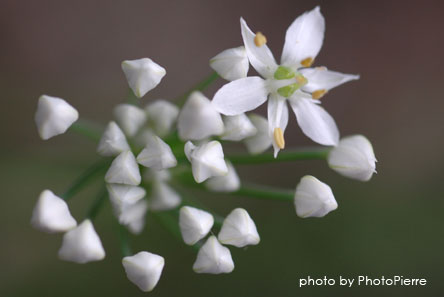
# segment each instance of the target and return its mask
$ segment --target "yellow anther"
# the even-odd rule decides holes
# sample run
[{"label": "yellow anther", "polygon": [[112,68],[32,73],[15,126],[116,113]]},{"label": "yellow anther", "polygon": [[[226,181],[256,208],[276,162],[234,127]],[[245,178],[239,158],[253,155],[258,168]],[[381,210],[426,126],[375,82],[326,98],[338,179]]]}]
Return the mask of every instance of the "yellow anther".
[{"label": "yellow anther", "polygon": [[296,77],[295,77],[298,83],[302,86],[306,84],[307,83],[307,79],[302,75],[296,75]]},{"label": "yellow anther", "polygon": [[285,142],[283,132],[281,128],[278,127],[274,129],[274,134],[273,132],[275,142],[280,149],[284,149],[285,145]]},{"label": "yellow anther", "polygon": [[307,58],[306,58],[301,61],[301,65],[304,67],[309,67],[313,64],[314,60],[313,58],[309,57]]},{"label": "yellow anther", "polygon": [[254,38],[254,42],[257,47],[261,47],[263,45],[267,43],[267,41],[266,36],[261,33],[262,32],[257,32]]},{"label": "yellow anther", "polygon": [[315,99],[319,99],[324,96],[327,92],[327,90],[325,89],[319,89],[321,90],[317,90],[313,92],[312,93],[312,98]]}]

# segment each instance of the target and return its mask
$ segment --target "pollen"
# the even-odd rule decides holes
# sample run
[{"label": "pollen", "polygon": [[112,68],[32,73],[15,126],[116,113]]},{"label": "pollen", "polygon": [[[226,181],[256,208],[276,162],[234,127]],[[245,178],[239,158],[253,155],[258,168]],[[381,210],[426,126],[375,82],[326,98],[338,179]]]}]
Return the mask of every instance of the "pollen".
[{"label": "pollen", "polygon": [[257,32],[254,38],[254,42],[257,47],[261,47],[263,45],[267,43],[267,41],[266,36],[261,33],[262,32]]},{"label": "pollen", "polygon": [[274,139],[277,145],[280,149],[284,149],[285,145],[285,142],[283,132],[281,128],[278,127],[274,129],[274,134],[273,132]]},{"label": "pollen", "polygon": [[309,57],[304,59],[300,62],[303,67],[309,67],[313,64],[314,60],[313,58]]},{"label": "pollen", "polygon": [[319,89],[321,90],[317,90],[313,92],[312,93],[312,98],[315,99],[319,99],[324,96],[327,92],[327,90],[325,89]]}]

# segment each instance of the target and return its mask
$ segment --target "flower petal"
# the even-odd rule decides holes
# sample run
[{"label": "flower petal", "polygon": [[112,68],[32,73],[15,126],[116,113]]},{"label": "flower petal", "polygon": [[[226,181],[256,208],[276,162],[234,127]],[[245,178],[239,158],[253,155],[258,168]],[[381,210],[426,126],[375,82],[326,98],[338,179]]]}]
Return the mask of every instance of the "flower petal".
[{"label": "flower petal", "polygon": [[256,128],[257,132],[255,135],[244,140],[246,146],[248,151],[252,154],[259,154],[263,152],[269,148],[272,144],[272,140],[269,136],[268,130],[269,128],[267,119],[262,116],[255,114],[249,114],[248,116],[250,120]]},{"label": "flower petal", "polygon": [[307,92],[312,92],[318,90],[329,90],[340,85],[352,80],[356,80],[359,79],[359,75],[345,74],[338,72],[327,70],[327,67],[318,67],[314,68],[310,68],[302,69],[299,71],[307,78],[308,82],[302,89]]},{"label": "flower petal", "polygon": [[268,115],[269,135],[272,140],[273,145],[274,149],[274,155],[276,158],[280,149],[274,138],[274,132],[276,128],[280,128],[284,134],[286,127],[288,123],[288,107],[286,103],[286,99],[279,95],[275,94],[270,96],[268,103]]},{"label": "flower petal", "polygon": [[214,108],[219,112],[225,115],[231,116],[232,115],[237,115],[255,109],[266,101],[268,93],[265,80],[257,76],[255,77],[248,77],[236,80],[225,85],[217,91],[212,101]]},{"label": "flower petal", "polygon": [[325,21],[320,11],[319,5],[316,8],[299,16],[288,28],[286,34],[285,42],[281,59],[281,64],[289,67],[296,68],[301,67],[301,62],[306,59],[314,59],[317,55],[322,47],[325,29]]},{"label": "flower petal", "polygon": [[214,57],[210,61],[210,67],[214,69],[221,77],[227,80],[232,81],[237,79],[246,77],[249,69],[249,63],[246,51],[244,46],[239,46],[241,47],[231,48],[223,51]]}]

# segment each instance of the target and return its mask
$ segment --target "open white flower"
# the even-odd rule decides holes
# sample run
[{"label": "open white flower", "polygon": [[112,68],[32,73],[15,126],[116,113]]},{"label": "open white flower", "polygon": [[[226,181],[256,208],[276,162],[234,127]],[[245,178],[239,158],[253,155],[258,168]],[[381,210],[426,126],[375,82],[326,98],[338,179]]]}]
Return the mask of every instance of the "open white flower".
[{"label": "open white flower", "polygon": [[207,273],[212,274],[229,273],[233,271],[234,267],[234,263],[231,256],[230,250],[219,243],[219,242],[215,236],[210,236],[205,243],[200,249],[198,253],[197,258],[193,266],[193,270],[198,273]]},{"label": "open white flower", "polygon": [[135,186],[139,185],[141,181],[141,177],[138,165],[135,157],[131,151],[125,151],[118,155],[113,161],[105,176],[105,181],[108,183],[114,183],[131,185]]},{"label": "open white flower", "polygon": [[237,191],[240,187],[240,179],[234,167],[230,162],[226,162],[227,167],[229,172],[225,175],[212,177],[205,182],[205,186],[212,191],[217,192],[232,192]]},{"label": "open white flower", "polygon": [[325,22],[319,8],[317,7],[311,11],[305,13],[296,19],[290,26],[287,31],[280,65],[278,65],[266,44],[266,40],[261,33],[254,34],[241,17],[241,28],[243,40],[250,63],[263,78],[255,76],[238,79],[223,86],[215,95],[212,102],[217,111],[225,115],[237,115],[254,109],[263,104],[268,99],[268,112],[269,134],[273,141],[276,156],[280,149],[284,149],[285,143],[283,135],[288,122],[288,108],[286,102],[288,100],[296,116],[299,125],[304,133],[315,142],[325,145],[336,145],[339,140],[339,132],[333,119],[323,108],[318,105],[319,100],[328,90],[348,81],[358,79],[358,76],[329,71],[325,67],[315,68],[305,68],[311,66],[322,45],[325,27]]},{"label": "open white flower", "polygon": [[185,145],[185,153],[192,166],[192,170],[193,176],[196,182],[200,183],[206,180],[211,177],[218,176],[222,176],[228,174],[228,169],[224,157],[222,146],[219,141],[213,141],[204,143],[198,146],[196,146],[189,141]]},{"label": "open white flower", "polygon": [[64,100],[63,99],[46,95],[43,95],[39,97],[37,110],[35,116],[35,120],[40,137],[44,140],[46,140],[54,136],[65,133],[68,128],[77,120],[79,115],[76,109]]},{"label": "open white flower", "polygon": [[239,141],[252,136],[256,134],[257,130],[246,114],[241,114],[233,116],[223,116],[223,120],[225,128],[224,132],[221,136],[221,140]]},{"label": "open white flower", "polygon": [[136,254],[136,255],[124,257],[122,260],[122,264],[124,267],[127,276],[129,280],[139,287],[139,289],[145,292],[152,291],[157,284],[160,278],[165,263],[164,258],[158,255],[154,254],[144,251],[143,251]]},{"label": "open white flower", "polygon": [[143,97],[146,93],[156,87],[160,83],[161,79],[165,76],[166,72],[164,68],[157,64],[149,58],[141,58],[143,59],[131,60],[127,60],[122,62],[121,66],[130,87],[136,96],[139,98]]},{"label": "open white flower", "polygon": [[375,172],[376,164],[375,165],[376,160],[372,145],[368,139],[362,135],[352,135],[344,138],[340,140],[339,144],[330,151],[328,157],[328,165],[334,170],[344,176],[362,181],[369,181]]},{"label": "open white flower", "polygon": [[256,245],[260,242],[260,238],[255,224],[251,218],[246,210],[241,208],[236,208],[226,217],[223,223],[220,233],[218,234],[218,238],[221,243],[226,244],[232,245],[238,247],[243,247],[249,245]]},{"label": "open white flower", "polygon": [[239,46],[241,47],[231,48],[223,51],[214,57],[210,61],[210,67],[214,69],[218,74],[218,75],[227,80],[231,81],[242,78],[246,77],[249,69],[249,64],[247,54],[244,46]]},{"label": "open white flower", "polygon": [[153,180],[152,186],[152,190],[150,200],[150,206],[151,210],[156,211],[161,211],[170,210],[175,208],[179,206],[182,200],[181,196],[170,186],[165,182],[158,180]]},{"label": "open white flower", "polygon": [[44,190],[40,195],[37,203],[34,208],[31,220],[31,225],[38,230],[50,233],[65,232],[77,226],[76,220],[71,216],[67,203],[62,199],[55,195],[52,191],[48,190]]},{"label": "open white flower", "polygon": [[59,258],[63,260],[82,264],[93,261],[98,261],[104,259],[105,253],[100,239],[95,230],[91,221],[87,219],[74,229],[71,230],[64,234],[62,245],[58,253]]},{"label": "open white flower", "polygon": [[337,203],[330,187],[313,176],[307,175],[302,178],[296,189],[294,200],[297,215],[302,218],[311,217],[322,217],[339,207]]},{"label": "open white flower", "polygon": [[139,130],[145,123],[147,119],[146,114],[144,110],[136,106],[129,104],[118,104],[114,109],[114,115],[119,125],[127,136],[131,137],[136,135]]},{"label": "open white flower", "polygon": [[180,210],[179,217],[179,224],[182,236],[185,243],[189,245],[193,245],[203,238],[208,234],[212,227],[214,223],[214,219],[212,215],[205,211],[192,207],[187,206],[183,206]]},{"label": "open white flower", "polygon": [[115,156],[126,150],[130,150],[130,148],[123,132],[115,122],[111,121],[107,126],[100,140],[98,145],[97,152],[102,156]]},{"label": "open white flower", "polygon": [[112,207],[113,207],[114,212],[118,217],[122,213],[129,207],[133,205],[146,196],[146,190],[141,187],[128,185],[118,184],[107,184],[107,188]]},{"label": "open white flower", "polygon": [[173,127],[178,117],[179,113],[179,108],[175,105],[165,100],[158,100],[149,104],[144,108],[148,116],[148,121],[151,127],[155,133],[161,137],[168,135],[173,129]]},{"label": "open white flower", "polygon": [[268,127],[268,122],[266,118],[257,114],[249,114],[248,116],[250,120],[257,130],[256,134],[243,140],[246,146],[248,151],[252,154],[259,154],[265,151],[272,145],[272,141],[268,133],[269,128]]},{"label": "open white flower", "polygon": [[141,151],[137,157],[137,162],[145,167],[152,168],[156,170],[160,170],[169,168],[177,166],[177,161],[169,145],[156,135],[152,135],[152,137],[148,138],[145,148]]},{"label": "open white flower", "polygon": [[145,225],[145,216],[148,209],[148,203],[145,199],[141,199],[135,203],[127,206],[122,211],[118,218],[120,223],[128,228],[130,232],[136,235],[140,234],[142,232]]}]

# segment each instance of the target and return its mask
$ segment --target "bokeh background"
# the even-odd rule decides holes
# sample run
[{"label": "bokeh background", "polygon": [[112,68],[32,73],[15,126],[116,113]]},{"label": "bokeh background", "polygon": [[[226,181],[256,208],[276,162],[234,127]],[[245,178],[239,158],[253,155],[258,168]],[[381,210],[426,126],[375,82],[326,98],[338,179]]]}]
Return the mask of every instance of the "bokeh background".
[{"label": "bokeh background", "polygon": [[[443,188],[444,168],[443,99],[444,5],[443,1],[310,1],[306,0],[144,1],[39,1],[1,0],[0,5],[0,105],[1,117],[0,176],[2,193],[0,201],[0,296],[145,296],[125,278],[116,233],[108,204],[94,223],[107,251],[107,258],[102,262],[80,265],[59,261],[56,256],[62,236],[42,234],[32,229],[29,224],[32,209],[41,190],[48,188],[60,193],[96,158],[94,143],[72,134],[63,135],[44,142],[38,138],[33,118],[38,98],[42,93],[66,98],[83,116],[104,124],[110,119],[113,106],[124,101],[127,95],[127,84],[120,68],[121,60],[150,57],[167,69],[167,75],[159,86],[143,99],[143,104],[154,98],[174,99],[209,73],[208,60],[223,49],[241,45],[239,17],[243,16],[254,30],[263,31],[276,58],[280,56],[286,28],[298,15],[320,4],[327,26],[325,43],[315,63],[343,72],[360,74],[362,79],[337,88],[322,99],[325,107],[335,118],[343,135],[362,133],[372,141],[378,158],[377,175],[367,184],[340,177],[321,161],[301,162],[264,166],[246,166],[238,168],[243,179],[292,189],[304,174],[312,174],[331,185],[339,204],[338,210],[321,219],[298,219],[291,203],[264,201],[218,195],[194,195],[224,215],[235,207],[246,207],[256,222],[262,238],[261,244],[247,250],[231,249],[237,268],[229,275],[197,275],[190,269],[196,255],[149,217],[147,227],[141,236],[132,239],[133,250],[146,250],[163,255],[167,261],[162,278],[151,296],[373,296],[442,296],[444,292],[444,192]],[[298,288],[298,279],[309,276],[313,277],[401,276],[428,279],[426,287],[320,287]],[[94,185],[74,198],[70,205],[75,216],[80,219],[99,185]],[[286,133],[288,147],[310,144],[297,127],[293,115]],[[221,79],[205,93],[211,98],[222,83]]]}]

